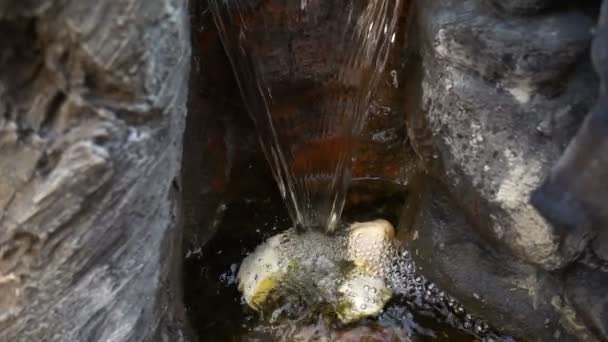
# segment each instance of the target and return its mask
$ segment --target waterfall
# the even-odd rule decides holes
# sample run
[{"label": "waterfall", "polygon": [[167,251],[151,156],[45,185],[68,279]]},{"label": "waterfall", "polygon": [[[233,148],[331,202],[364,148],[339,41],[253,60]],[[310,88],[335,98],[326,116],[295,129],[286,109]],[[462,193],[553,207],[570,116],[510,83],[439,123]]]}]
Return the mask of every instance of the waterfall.
[{"label": "waterfall", "polygon": [[366,116],[371,94],[379,79],[393,41],[400,8],[400,0],[210,0],[209,4],[223,44],[232,65],[244,102],[254,122],[262,148],[294,224],[308,228],[317,228],[330,232],[336,228],[341,215],[350,178],[352,153]]}]

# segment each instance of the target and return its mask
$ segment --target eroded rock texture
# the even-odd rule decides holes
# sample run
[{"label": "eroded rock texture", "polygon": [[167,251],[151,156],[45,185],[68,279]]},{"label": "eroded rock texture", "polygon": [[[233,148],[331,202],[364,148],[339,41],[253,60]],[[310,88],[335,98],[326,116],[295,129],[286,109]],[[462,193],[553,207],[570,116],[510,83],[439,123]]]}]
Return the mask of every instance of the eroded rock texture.
[{"label": "eroded rock texture", "polygon": [[0,1],[0,341],[179,341],[179,292],[174,283],[178,278],[181,236],[178,232],[176,178],[180,167],[182,139],[186,110],[187,81],[190,62],[190,43],[186,2],[166,0],[66,1]]},{"label": "eroded rock texture", "polygon": [[593,64],[601,80],[598,101],[584,122],[564,154],[550,172],[546,179],[533,195],[532,202],[553,225],[564,242],[579,241],[583,234],[590,243],[580,243],[570,247],[576,251],[584,253],[584,257],[567,275],[566,298],[585,322],[600,336],[608,339],[608,202],[606,197],[608,193],[608,91],[606,82],[608,82],[608,2],[604,1],[591,50]]},{"label": "eroded rock texture", "polygon": [[[589,249],[594,249],[596,258],[605,252],[599,227],[605,227],[606,189],[603,142],[606,136],[602,87],[599,101],[570,146],[566,148],[597,99],[598,83],[588,50],[594,38],[593,57],[597,70],[602,74],[607,43],[601,27],[594,33],[600,1],[588,1],[566,6],[549,1],[434,0],[417,2],[415,20],[409,35],[417,37],[416,46],[410,49],[410,62],[414,79],[408,93],[413,102],[408,106],[408,127],[412,143],[431,177],[439,181],[421,192],[420,210],[413,226],[414,240],[410,243],[424,274],[447,289],[505,333],[534,340],[606,340],[606,308],[599,304],[591,307],[585,304],[606,300],[592,279],[602,279],[600,261],[583,273],[579,260],[588,259]],[[566,152],[537,196],[537,205],[548,221],[528,202],[530,197],[565,150]]]}]

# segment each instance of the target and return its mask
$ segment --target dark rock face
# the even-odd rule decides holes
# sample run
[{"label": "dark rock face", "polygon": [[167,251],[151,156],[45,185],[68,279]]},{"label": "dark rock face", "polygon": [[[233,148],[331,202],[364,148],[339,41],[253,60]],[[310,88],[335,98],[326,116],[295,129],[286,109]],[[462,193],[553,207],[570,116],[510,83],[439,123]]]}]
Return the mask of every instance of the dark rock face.
[{"label": "dark rock face", "polygon": [[[605,180],[608,175],[608,157],[605,152],[608,147],[608,94],[606,88],[608,77],[608,31],[608,4],[604,4],[592,48],[592,58],[601,80],[599,91],[599,100],[562,156],[553,168],[546,179],[533,195],[532,202],[558,230],[564,241],[578,240],[578,236],[586,235],[597,240],[593,244],[594,253],[607,263],[605,245],[601,242],[606,242],[606,225],[608,221],[608,206],[605,201],[608,190],[608,184]],[[578,248],[585,248],[582,243]]]},{"label": "dark rock face", "polygon": [[[600,78],[599,99],[563,155],[551,170],[544,181],[533,194],[531,202],[555,228],[563,244],[571,250],[584,251],[585,257],[567,274],[566,299],[588,327],[603,339],[608,339],[608,298],[605,293],[608,288],[608,203],[606,196],[608,192],[608,157],[606,153],[608,146],[608,91],[606,87],[608,80],[608,2],[603,2],[598,25],[591,50],[593,64]],[[592,243],[585,243],[592,238]]]},{"label": "dark rock face", "polygon": [[178,182],[186,107],[187,81],[190,62],[190,48],[187,7],[184,1],[149,0],[97,1],[1,1],[0,6],[0,223],[0,341],[175,341],[181,339],[179,274],[181,237],[178,219]]},{"label": "dark rock face", "polygon": [[550,6],[555,1],[551,0],[490,0],[490,2],[499,9],[511,14],[521,14],[519,15],[533,14]]},{"label": "dark rock face", "polygon": [[[594,77],[583,56],[590,41],[591,20],[578,12],[546,16],[521,18],[499,17],[476,1],[455,2],[445,1],[432,1],[419,4],[418,14],[424,75],[421,80],[422,94],[421,107],[436,153],[444,164],[435,171],[456,196],[462,196],[462,205],[479,220],[485,235],[506,245],[518,257],[547,269],[559,268],[576,257],[575,253],[558,251],[560,246],[553,230],[527,202],[529,194],[561,153],[570,136],[566,132],[590,107],[595,97]],[[538,131],[546,128],[548,137]]]},{"label": "dark rock face", "polygon": [[[184,210],[184,247],[186,251],[198,250],[212,237],[223,214],[225,202],[230,200],[231,175],[235,169],[248,169],[253,160],[257,161],[256,165],[264,165],[263,157],[260,152],[252,123],[248,117],[239,95],[238,88],[228,61],[221,44],[206,1],[191,1],[192,49],[192,66],[190,80],[189,109],[184,136],[183,167],[182,171]],[[262,182],[267,186],[275,186],[270,182]]]},{"label": "dark rock face", "polygon": [[600,25],[592,36],[600,1],[591,1],[572,6],[560,6],[550,1],[530,1],[437,0],[417,2],[415,19],[408,36],[416,38],[409,50],[408,59],[413,79],[406,92],[409,137],[430,176],[440,184],[420,190],[419,212],[410,226],[415,239],[409,242],[423,274],[450,291],[469,308],[506,333],[535,340],[602,340],[607,339],[605,299],[600,288],[605,275],[608,235],[605,231],[607,220],[606,156],[607,116],[605,86],[598,83],[594,67],[603,81],[606,66],[608,39],[604,34],[604,15],[599,18]]},{"label": "dark rock face", "polygon": [[582,320],[596,332],[600,336],[604,337],[608,336],[608,293],[606,290],[608,287],[608,273],[582,266],[578,266],[577,269],[569,273],[566,280],[566,291],[567,299],[570,303],[576,312],[580,314]]},{"label": "dark rock face", "polygon": [[461,210],[439,185],[431,185],[424,195],[413,228],[414,238],[410,244],[412,254],[416,259],[419,272],[434,280],[440,288],[448,289],[451,295],[457,298],[464,306],[492,324],[495,329],[519,337],[528,337],[532,340],[560,335],[560,340],[576,340],[572,334],[568,334],[560,325],[560,312],[554,306],[559,304],[561,293],[561,284],[557,277],[514,258],[505,250],[498,250],[480,238]]}]

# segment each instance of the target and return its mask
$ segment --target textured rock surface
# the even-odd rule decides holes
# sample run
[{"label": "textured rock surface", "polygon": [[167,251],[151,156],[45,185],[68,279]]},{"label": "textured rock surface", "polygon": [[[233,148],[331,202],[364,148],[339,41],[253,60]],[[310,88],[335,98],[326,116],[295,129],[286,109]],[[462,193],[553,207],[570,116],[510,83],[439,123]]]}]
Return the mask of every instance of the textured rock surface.
[{"label": "textured rock surface", "polygon": [[481,239],[460,209],[436,184],[424,196],[412,230],[416,238],[409,245],[420,273],[435,281],[439,287],[447,290],[469,310],[491,323],[495,329],[517,337],[525,337],[531,340],[544,340],[556,336],[565,341],[576,341],[575,336],[582,336],[580,332],[568,333],[560,324],[561,286],[560,279],[549,273],[515,259],[505,250],[499,250]]},{"label": "textured rock surface", "polygon": [[[605,311],[600,304],[593,306],[584,304],[605,301],[595,282],[603,276],[606,232],[605,146],[606,126],[603,86],[596,106],[598,84],[593,65],[602,77],[607,41],[602,27],[594,29],[600,1],[591,1],[572,6],[561,6],[549,1],[433,0],[418,3],[414,24],[408,34],[416,38],[408,56],[412,77],[407,92],[408,130],[412,143],[430,175],[441,184],[420,190],[419,214],[413,221],[411,247],[423,273],[463,301],[467,307],[504,332],[534,340],[605,340]],[[592,37],[594,40],[592,66],[589,50]],[[534,205],[541,210],[544,217],[529,203],[532,192]],[[558,159],[547,181],[543,181]],[[592,107],[591,115],[581,124]],[[574,142],[565,150],[575,134]]]},{"label": "textured rock surface", "polygon": [[599,100],[566,150],[532,198],[532,202],[559,231],[564,240],[578,240],[576,236],[585,235],[596,239],[593,244],[594,253],[607,263],[606,245],[608,217],[608,206],[605,201],[608,190],[608,184],[605,180],[608,176],[608,157],[606,153],[608,146],[608,91],[605,86],[608,78],[608,3],[604,3],[599,25],[592,48],[592,59],[602,82],[599,91]]},{"label": "textured rock surface", "polygon": [[421,48],[424,74],[421,80],[422,94],[421,107],[435,152],[443,162],[443,168],[435,170],[454,194],[462,198],[462,204],[478,221],[486,236],[505,244],[519,257],[548,269],[555,269],[572,260],[579,251],[561,250],[558,239],[553,230],[528,203],[528,195],[537,186],[549,167],[557,158],[573,132],[570,126],[586,113],[595,97],[594,77],[584,57],[590,38],[591,19],[578,12],[524,18],[498,17],[475,0],[465,1],[457,6],[449,0],[428,2],[419,5],[420,35],[424,42]]},{"label": "textured rock surface", "polygon": [[[254,132],[253,125],[250,121],[239,97],[238,88],[218,37],[206,1],[191,1],[192,26],[192,54],[193,58],[190,82],[189,109],[184,140],[183,166],[184,226],[184,248],[191,251],[199,250],[215,232],[217,224],[221,219],[225,202],[229,200],[230,184],[229,180],[233,169],[245,169],[250,165],[252,157],[259,148]],[[263,157],[260,152],[258,163],[265,167]],[[268,186],[274,186],[271,181],[263,183]]]},{"label": "textured rock surface", "polygon": [[600,336],[604,337],[608,336],[608,294],[606,290],[608,287],[608,273],[599,271],[585,267],[578,267],[578,269],[570,273],[567,278],[566,287],[567,300],[580,315],[584,322],[589,326],[593,327],[593,330]]},{"label": "textured rock surface", "polygon": [[155,0],[151,1],[119,0],[99,2],[79,1],[0,1],[0,271],[0,341],[156,341],[180,339],[180,295],[176,282],[179,278],[180,238],[178,222],[178,176],[186,108],[187,80],[190,62],[190,46],[187,7],[185,1]]},{"label": "textured rock surface", "polygon": [[608,287],[608,202],[606,198],[608,191],[608,158],[606,152],[608,148],[608,91],[606,87],[608,79],[608,3],[604,0],[591,51],[594,66],[600,78],[599,99],[563,155],[552,169],[541,186],[533,193],[532,202],[557,230],[563,242],[580,242],[580,235],[594,240],[588,245],[581,243],[571,246],[580,250],[585,248],[584,257],[575,267],[571,268],[567,276],[566,298],[574,310],[593,331],[603,339],[608,339],[608,299],[605,292]]},{"label": "textured rock surface", "polygon": [[491,3],[499,9],[515,14],[528,14],[535,13],[550,6],[554,1],[550,0],[490,0],[489,2]]}]

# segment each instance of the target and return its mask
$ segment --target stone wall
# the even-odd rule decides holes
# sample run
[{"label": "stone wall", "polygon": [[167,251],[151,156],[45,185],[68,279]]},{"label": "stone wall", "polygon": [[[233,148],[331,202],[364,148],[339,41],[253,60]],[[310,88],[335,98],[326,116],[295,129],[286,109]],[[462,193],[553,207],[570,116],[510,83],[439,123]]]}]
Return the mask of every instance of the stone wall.
[{"label": "stone wall", "polygon": [[73,1],[0,1],[0,341],[180,341],[182,320],[179,281],[181,235],[178,223],[179,178],[186,107],[187,82],[190,64],[190,47],[187,2],[167,0]]},{"label": "stone wall", "polygon": [[[607,297],[600,289],[606,285],[606,274],[601,271],[601,262],[584,262],[590,259],[601,259],[603,248],[601,238],[606,216],[605,150],[600,152],[606,131],[603,89],[598,101],[598,81],[592,67],[589,48],[595,30],[593,55],[597,70],[602,74],[607,43],[602,27],[595,28],[600,1],[590,1],[569,5],[545,1],[434,0],[417,2],[415,18],[409,35],[417,38],[409,53],[410,67],[415,78],[407,92],[412,100],[407,109],[409,136],[431,179],[421,192],[410,244],[423,273],[450,291],[468,307],[506,333],[535,340],[563,340],[606,339]],[[540,213],[530,204],[530,196],[546,177],[557,161],[556,167],[533,201]],[[586,120],[574,141],[559,159],[595,102],[600,103]]]},{"label": "stone wall", "polygon": [[[251,189],[274,187],[212,23],[203,1],[192,1],[192,45],[186,2],[170,0],[120,0],[107,2],[7,0],[0,3],[0,267],[0,341],[26,340],[183,341],[185,318],[181,305],[180,274],[182,237],[191,255],[209,240],[222,213],[223,203]],[[458,298],[469,311],[482,317],[502,332],[531,340],[608,340],[606,199],[606,116],[607,4],[597,26],[600,1],[590,0],[574,4],[544,0],[420,0],[404,12],[398,43],[372,102],[369,119],[355,155],[354,176],[363,178],[376,177],[409,187],[409,195],[400,235],[407,236],[420,272]],[[179,212],[183,198],[186,232],[182,236]],[[191,44],[193,49],[191,91],[187,105]]]}]

